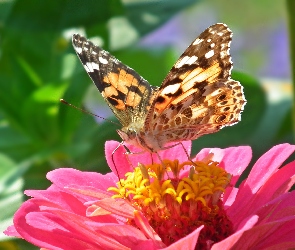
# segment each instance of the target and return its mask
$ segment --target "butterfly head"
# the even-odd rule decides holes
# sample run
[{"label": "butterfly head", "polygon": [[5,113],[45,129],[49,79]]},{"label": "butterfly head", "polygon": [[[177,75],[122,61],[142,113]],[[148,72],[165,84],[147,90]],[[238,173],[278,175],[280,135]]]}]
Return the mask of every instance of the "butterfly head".
[{"label": "butterfly head", "polygon": [[124,141],[131,141],[136,139],[136,131],[133,129],[128,128],[127,130],[123,128],[122,130],[117,130],[117,131],[119,135],[122,139]]},{"label": "butterfly head", "polygon": [[124,127],[120,130],[117,130],[117,131],[119,135],[122,139],[125,142],[131,145],[142,148],[142,146],[136,129],[128,127]]},{"label": "butterfly head", "polygon": [[125,142],[130,145],[132,145],[147,151],[151,152],[155,152],[160,150],[161,148],[155,140],[149,138],[153,138],[153,136],[147,132],[141,131],[133,127],[124,127],[120,130],[117,130],[117,131],[119,135],[122,139]]}]

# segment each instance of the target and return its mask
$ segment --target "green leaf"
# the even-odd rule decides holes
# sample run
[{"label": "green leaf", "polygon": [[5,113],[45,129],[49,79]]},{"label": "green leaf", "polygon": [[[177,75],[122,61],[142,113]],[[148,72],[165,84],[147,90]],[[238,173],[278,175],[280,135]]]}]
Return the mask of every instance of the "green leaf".
[{"label": "green leaf", "polygon": [[[72,54],[64,61],[71,60],[70,65],[71,69],[69,70],[66,66],[63,72],[63,76],[69,74],[68,87],[61,98],[62,98],[69,103],[74,105],[79,108],[83,108],[82,103],[85,94],[87,90],[92,83],[90,79],[76,55]],[[74,108],[68,106],[63,103],[59,103],[59,109],[58,118],[60,133],[60,141],[65,143],[69,143],[73,138],[74,131],[77,129],[81,121],[82,112]],[[72,73],[71,75],[65,71],[71,71]]]},{"label": "green leaf", "polygon": [[16,161],[20,161],[33,153],[36,149],[32,148],[32,142],[31,138],[26,136],[5,123],[4,123],[0,125],[0,152],[7,154],[10,157],[16,160]]},{"label": "green leaf", "polygon": [[[112,16],[122,12],[120,1],[114,0],[107,1],[103,0],[91,1],[93,0],[76,1],[74,2],[70,0],[60,1],[41,1],[29,0],[23,1],[19,0],[14,2],[14,5],[11,11],[8,19],[6,25],[10,28],[18,29],[23,32],[30,31],[36,32],[46,30],[52,30],[56,31],[75,26],[91,26],[99,22],[103,22]],[[33,18],[27,18],[29,17],[35,17]]]},{"label": "green leaf", "polygon": [[[276,141],[280,142],[284,141],[285,142],[287,141],[292,142],[294,138],[293,132],[292,121],[292,110],[291,103],[289,103],[286,113],[284,117],[283,118],[282,123],[281,123],[275,138]],[[275,118],[274,116],[273,118]],[[276,113],[277,115],[277,112]]]},{"label": "green leaf", "polygon": [[42,87],[37,90],[25,101],[24,105],[21,110],[23,117],[24,124],[26,129],[32,137],[44,144],[50,145],[58,141],[59,133],[57,116],[59,111],[58,109],[60,104],[59,100],[63,95],[67,86],[67,83],[59,83],[57,84],[48,84]]},{"label": "green leaf", "polygon": [[138,32],[142,36],[147,33],[158,27],[171,18],[177,13],[181,10],[198,1],[194,0],[185,0],[181,1],[177,0],[163,0],[149,1],[135,0],[131,1],[125,0],[123,2],[125,6],[126,10],[127,17]]},{"label": "green leaf", "polygon": [[23,194],[22,189],[23,185],[23,181],[19,173],[19,168],[11,159],[4,155],[0,153],[0,207],[1,211],[0,216],[0,240],[9,238],[2,233],[8,226],[12,225],[12,221],[13,215],[18,208],[21,204],[23,200]]},{"label": "green leaf", "polygon": [[1,1],[0,4],[0,21],[1,23],[5,23],[10,14],[13,7],[13,4],[16,2],[13,0],[8,0],[6,1]]},{"label": "green leaf", "polygon": [[[122,141],[115,130],[122,127],[106,121],[101,124],[96,123],[89,124],[90,117],[89,119],[83,119],[83,123],[78,131],[79,137],[83,136],[83,139],[89,143],[89,150],[83,155],[76,159],[76,163],[84,169],[92,169],[99,172],[105,172],[110,171],[108,167],[105,160],[105,152],[104,150],[105,142],[109,140],[113,140]],[[81,137],[79,141],[83,140],[82,139]],[[82,133],[81,130],[85,130]],[[87,130],[84,129],[87,127]],[[84,124],[87,123],[87,125]]]}]

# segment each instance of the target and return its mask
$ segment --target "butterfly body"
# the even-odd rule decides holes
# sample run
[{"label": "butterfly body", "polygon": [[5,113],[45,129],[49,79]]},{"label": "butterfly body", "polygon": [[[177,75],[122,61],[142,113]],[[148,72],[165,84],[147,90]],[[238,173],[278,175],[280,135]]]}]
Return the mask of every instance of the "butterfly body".
[{"label": "butterfly body", "polygon": [[134,145],[150,152],[158,152],[168,144],[188,140],[193,140],[203,135],[219,131],[222,127],[233,125],[239,121],[241,113],[246,102],[243,92],[243,88],[240,83],[230,78],[232,64],[229,51],[232,33],[225,24],[218,23],[208,28],[196,38],[193,42],[180,57],[170,71],[160,87],[154,87],[132,69],[99,47],[93,44],[85,38],[79,35],[73,35],[73,45],[85,69],[111,109],[122,125],[122,129],[117,131],[125,143]]}]

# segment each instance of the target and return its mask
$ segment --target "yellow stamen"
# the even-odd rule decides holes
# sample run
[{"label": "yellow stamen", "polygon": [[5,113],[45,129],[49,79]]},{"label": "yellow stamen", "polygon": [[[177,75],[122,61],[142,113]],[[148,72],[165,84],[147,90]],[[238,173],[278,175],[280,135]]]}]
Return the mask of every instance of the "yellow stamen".
[{"label": "yellow stamen", "polygon": [[[166,167],[165,169],[159,164],[153,164],[145,166],[142,164],[135,168],[133,173],[130,172],[125,174],[126,179],[121,179],[118,184],[118,188],[112,187],[107,190],[111,191],[115,193],[114,197],[129,198],[146,205],[152,202],[159,203],[167,194],[178,203],[181,204],[184,200],[188,201],[189,200],[201,201],[206,206],[209,199],[215,192],[224,192],[225,188],[228,184],[230,180],[230,175],[223,169],[219,167],[217,162],[213,162],[209,159],[211,156],[206,158],[206,162],[200,161],[195,162],[193,167],[190,161],[179,164],[178,160],[171,161],[169,160],[162,160]],[[188,166],[190,167],[189,176],[181,179],[178,178],[180,170]],[[163,180],[164,175],[171,176],[171,172],[173,173],[174,179],[169,179]]]},{"label": "yellow stamen", "polygon": [[[142,212],[149,222],[151,226],[161,238],[164,243],[168,245],[185,236],[197,228],[201,225],[205,225],[206,230],[202,230],[203,234],[209,234],[209,236],[201,236],[205,239],[216,241],[215,238],[220,240],[220,234],[226,236],[231,232],[232,226],[224,211],[221,200],[221,196],[228,185],[231,177],[223,168],[219,167],[218,162],[211,161],[213,154],[209,154],[203,161],[198,161],[194,162],[188,161],[180,164],[178,160],[163,160],[161,164],[156,164],[144,165],[139,163],[137,167],[131,172],[125,174],[126,179],[121,179],[117,184],[117,188],[111,187],[107,190],[114,193],[113,198],[122,198],[128,200],[138,211]],[[187,172],[187,176],[182,178],[179,177],[182,170]],[[215,228],[222,228],[217,232],[215,235]],[[226,226],[224,230],[222,220]]]}]

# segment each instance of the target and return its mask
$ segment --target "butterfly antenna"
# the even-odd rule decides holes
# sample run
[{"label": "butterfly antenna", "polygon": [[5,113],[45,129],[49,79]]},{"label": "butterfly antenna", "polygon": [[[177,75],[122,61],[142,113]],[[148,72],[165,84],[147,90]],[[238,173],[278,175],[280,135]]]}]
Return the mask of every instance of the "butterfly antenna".
[{"label": "butterfly antenna", "polygon": [[106,121],[110,122],[119,126],[121,126],[121,125],[113,121],[100,116],[85,110],[74,105],[69,103],[63,99],[60,99],[60,103],[61,102],[67,105],[80,111],[84,113],[89,114],[93,116],[97,117]]}]

